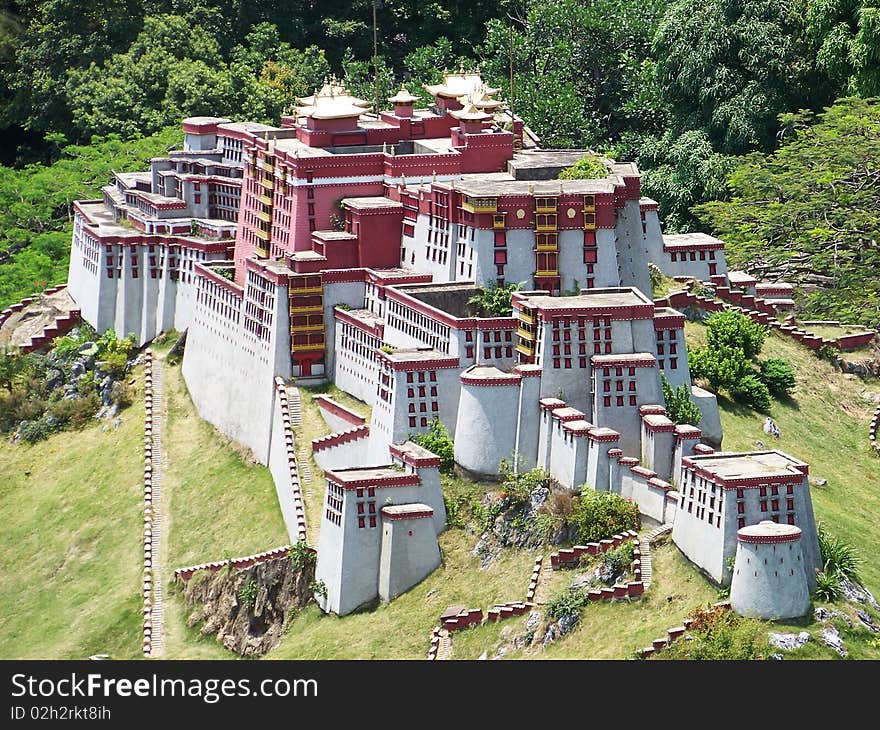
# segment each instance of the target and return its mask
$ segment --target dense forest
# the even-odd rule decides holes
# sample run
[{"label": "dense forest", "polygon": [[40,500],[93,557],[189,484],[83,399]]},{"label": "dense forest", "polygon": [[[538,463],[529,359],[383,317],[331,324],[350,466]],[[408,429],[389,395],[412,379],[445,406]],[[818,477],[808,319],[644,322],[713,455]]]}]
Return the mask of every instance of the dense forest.
[{"label": "dense forest", "polygon": [[[74,195],[93,195],[110,169],[141,166],[144,159],[174,143],[174,128],[185,115],[214,114],[272,122],[331,73],[343,78],[355,93],[372,99],[375,67],[383,96],[404,80],[416,94],[446,69],[477,68],[509,98],[512,61],[514,107],[548,147],[588,147],[637,162],[644,173],[644,192],[658,200],[666,230],[707,230],[727,238],[732,262],[817,286],[802,301],[811,311],[879,323],[875,210],[880,164],[878,113],[870,98],[880,93],[880,5],[874,0],[496,0],[376,0],[378,55],[373,57],[373,0],[106,0],[0,0],[0,226],[0,307],[48,282],[63,280],[66,267],[62,243],[69,229],[67,205]],[[119,140],[140,140],[126,154]]]}]

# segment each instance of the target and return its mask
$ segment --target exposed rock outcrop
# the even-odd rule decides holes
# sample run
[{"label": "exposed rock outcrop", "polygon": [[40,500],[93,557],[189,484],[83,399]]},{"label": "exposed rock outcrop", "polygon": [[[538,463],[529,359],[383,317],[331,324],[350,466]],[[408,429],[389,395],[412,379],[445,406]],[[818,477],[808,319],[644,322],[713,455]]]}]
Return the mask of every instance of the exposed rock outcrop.
[{"label": "exposed rock outcrop", "polygon": [[280,641],[291,611],[306,606],[312,599],[312,591],[309,587],[314,579],[314,563],[296,571],[289,556],[255,564],[243,570],[232,571],[225,569],[214,572],[203,570],[195,574],[185,583],[184,594],[186,605],[194,609],[188,620],[190,627],[202,623],[201,634],[215,634],[224,647],[243,656],[260,656],[268,652]]}]

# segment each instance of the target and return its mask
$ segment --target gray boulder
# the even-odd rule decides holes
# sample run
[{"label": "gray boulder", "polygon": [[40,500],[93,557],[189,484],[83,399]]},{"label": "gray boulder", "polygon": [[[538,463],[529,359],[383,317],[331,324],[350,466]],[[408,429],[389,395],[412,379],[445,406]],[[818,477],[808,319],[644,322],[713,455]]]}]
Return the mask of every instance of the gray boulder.
[{"label": "gray boulder", "polygon": [[768,635],[769,643],[776,648],[781,649],[785,651],[789,651],[801,648],[810,640],[810,634],[804,630],[796,635],[791,633],[778,633],[770,632]]},{"label": "gray boulder", "polygon": [[844,646],[843,641],[836,627],[832,625],[828,625],[823,628],[821,636],[823,643],[835,650],[841,657],[846,657],[848,653]]},{"label": "gray boulder", "polygon": [[572,632],[579,622],[580,616],[577,612],[571,614],[567,614],[561,617],[558,622],[558,626],[560,635],[565,635]]}]

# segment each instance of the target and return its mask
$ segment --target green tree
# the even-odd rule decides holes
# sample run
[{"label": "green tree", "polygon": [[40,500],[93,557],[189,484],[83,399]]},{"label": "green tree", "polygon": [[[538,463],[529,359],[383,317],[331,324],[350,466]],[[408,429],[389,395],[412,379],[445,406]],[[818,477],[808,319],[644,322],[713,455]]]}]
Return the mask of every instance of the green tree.
[{"label": "green tree", "polygon": [[661,382],[667,416],[677,424],[688,424],[697,426],[702,418],[702,413],[691,397],[690,390],[685,383],[674,389],[666,378],[665,374],[661,373]]},{"label": "green tree", "polygon": [[807,0],[806,22],[807,32],[815,50],[817,66],[826,76],[834,95],[848,94],[867,97],[880,95],[880,8],[874,0]]},{"label": "green tree", "polygon": [[508,283],[502,285],[492,284],[486,287],[477,287],[476,293],[469,298],[467,303],[472,312],[477,316],[486,317],[498,317],[509,316],[512,312],[512,294],[520,288],[519,284]]},{"label": "green tree", "polygon": [[664,15],[654,39],[658,79],[663,96],[673,113],[673,128],[679,131],[702,129],[708,134],[715,150],[726,153],[741,153],[758,148],[769,149],[774,145],[778,114],[808,104],[816,89],[812,54],[806,39],[804,20],[797,0],[709,0],[676,0]]},{"label": "green tree", "polygon": [[600,147],[608,140],[616,139],[623,130],[659,131],[666,123],[665,109],[650,92],[652,73],[649,61],[651,37],[667,0],[595,0],[587,4],[576,0],[526,0],[509,4],[510,21],[492,20],[487,23],[485,41],[477,48],[482,70],[493,86],[508,90],[509,52],[512,32],[515,80],[515,112],[524,118],[546,146]]},{"label": "green tree", "polygon": [[441,459],[440,470],[445,473],[452,473],[454,465],[454,443],[445,425],[439,419],[433,418],[429,425],[428,431],[423,433],[410,435],[411,440],[434,454]]},{"label": "green tree", "polygon": [[724,310],[712,314],[706,319],[705,323],[707,330],[707,342],[710,349],[740,349],[746,360],[750,361],[760,354],[767,331],[765,326],[755,323],[747,316],[731,310]]},{"label": "green tree", "polygon": [[877,327],[880,323],[880,260],[880,226],[876,213],[880,205],[880,106],[876,100],[842,99],[821,114],[803,113],[782,115],[781,122],[785,131],[783,147],[771,155],[754,154],[742,159],[730,178],[731,200],[704,204],[695,209],[701,220],[725,241],[728,259],[733,266],[744,266],[759,277],[769,272],[775,277],[812,285],[809,293],[798,293],[798,307],[806,314],[819,318],[830,318]]},{"label": "green tree", "polygon": [[[694,206],[702,202],[726,197],[726,179],[736,166],[736,158],[715,151],[707,133],[702,130],[689,130],[682,133],[670,130],[659,136],[646,136],[635,140],[630,136],[619,142],[618,149],[624,159],[636,159],[643,173],[642,186],[644,194],[657,200],[659,204],[658,213],[667,231],[686,231],[695,227],[696,220],[691,211]],[[629,148],[628,144],[635,144],[635,148]]]}]

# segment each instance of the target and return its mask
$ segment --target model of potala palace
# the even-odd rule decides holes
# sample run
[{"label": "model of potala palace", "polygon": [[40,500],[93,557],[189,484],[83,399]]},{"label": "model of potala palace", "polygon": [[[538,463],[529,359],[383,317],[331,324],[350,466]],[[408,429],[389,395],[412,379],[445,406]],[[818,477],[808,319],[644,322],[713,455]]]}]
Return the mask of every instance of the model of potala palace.
[{"label": "model of potala palace", "polygon": [[[762,616],[798,615],[820,556],[805,464],[782,452],[720,453],[721,429],[715,395],[692,386],[693,399],[704,415],[699,427],[676,425],[664,413],[661,374],[674,386],[691,386],[681,312],[652,302],[649,262],[667,274],[729,285],[722,242],[704,234],[662,235],[656,202],[641,196],[637,166],[608,160],[602,179],[558,180],[559,173],[586,155],[585,151],[545,150],[477,74],[460,73],[428,88],[428,108],[415,108],[417,97],[402,88],[378,116],[334,81],[325,85],[277,127],[210,117],[186,118],[184,149],[152,160],[150,172],[117,175],[100,200],[77,202],[68,290],[94,328],[136,334],[140,344],[171,328],[188,332],[182,372],[200,415],[273,468],[285,446],[280,424],[278,379],[306,385],[328,381],[373,407],[370,423],[354,427],[330,407],[327,418],[340,432],[314,453],[327,478],[316,575],[327,584],[321,607],[342,615],[378,597],[388,601],[418,583],[441,563],[437,537],[447,523],[436,456],[408,439],[439,419],[454,437],[456,466],[473,477],[497,476],[502,458],[524,469],[544,467],[564,486],[611,490],[635,501],[645,517],[674,525],[673,540],[688,558],[719,583],[734,581],[734,603]],[[476,317],[467,303],[478,286],[517,283],[510,316]],[[278,487],[281,508],[295,542],[289,490]]]}]

